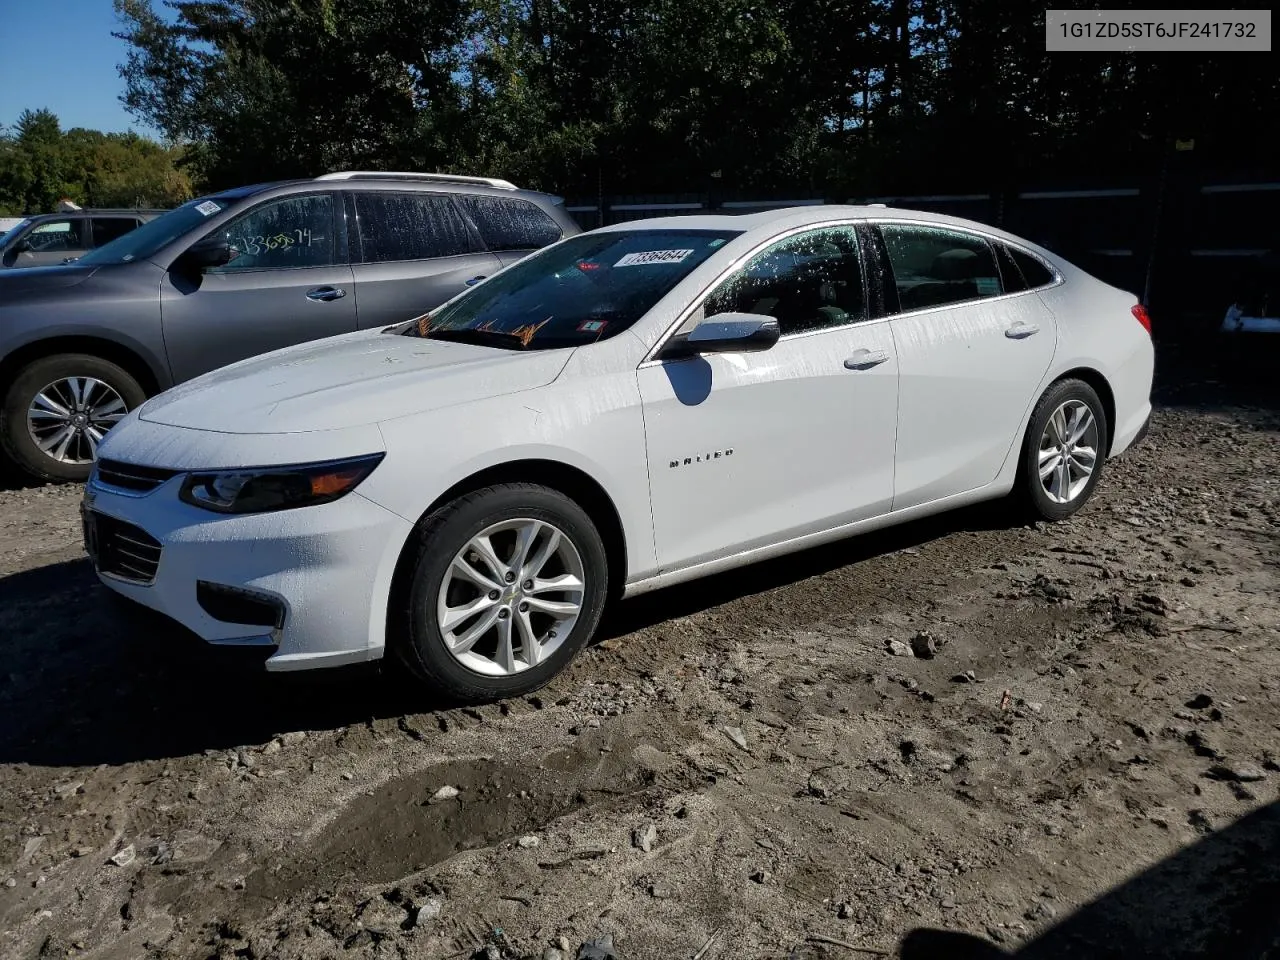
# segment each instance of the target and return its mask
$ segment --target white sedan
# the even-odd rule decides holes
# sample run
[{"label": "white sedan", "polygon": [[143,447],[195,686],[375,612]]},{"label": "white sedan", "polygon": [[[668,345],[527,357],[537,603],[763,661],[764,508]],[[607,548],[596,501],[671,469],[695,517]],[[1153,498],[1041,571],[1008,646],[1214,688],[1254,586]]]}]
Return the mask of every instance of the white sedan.
[{"label": "white sedan", "polygon": [[1149,420],[1154,355],[1147,314],[1135,299],[1028,242],[976,223],[905,210],[826,206],[739,216],[686,217],[623,223],[566,239],[509,267],[425,316],[390,328],[325,339],[237,363],[170,390],[134,410],[104,440],[84,500],[86,545],[106,586],[174,619],[212,644],[262,645],[268,669],[291,670],[396,656],[438,693],[470,702],[526,693],[549,681],[588,642],[608,601],[982,500],[1006,497],[1027,516],[1064,520],[1088,500],[1107,462],[1142,438]]}]

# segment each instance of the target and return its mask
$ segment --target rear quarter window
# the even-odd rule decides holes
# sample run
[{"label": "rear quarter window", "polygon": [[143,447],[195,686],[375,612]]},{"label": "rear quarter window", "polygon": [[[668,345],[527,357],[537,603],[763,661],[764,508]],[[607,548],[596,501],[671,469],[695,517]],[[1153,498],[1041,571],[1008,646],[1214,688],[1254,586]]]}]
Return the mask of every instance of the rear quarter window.
[{"label": "rear quarter window", "polygon": [[455,198],[476,226],[485,245],[490,251],[503,251],[542,248],[562,238],[561,226],[550,216],[536,205],[524,200],[462,195]]},{"label": "rear quarter window", "polygon": [[1037,258],[1016,248],[1010,248],[1010,254],[1021,271],[1029,289],[1033,289],[1051,284],[1055,281],[1055,274],[1041,261]]}]

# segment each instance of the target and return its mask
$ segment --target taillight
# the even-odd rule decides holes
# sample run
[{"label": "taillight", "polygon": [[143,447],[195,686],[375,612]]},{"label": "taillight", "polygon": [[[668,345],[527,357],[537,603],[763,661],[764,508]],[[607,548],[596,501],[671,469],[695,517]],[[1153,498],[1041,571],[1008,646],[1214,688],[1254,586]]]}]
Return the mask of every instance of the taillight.
[{"label": "taillight", "polygon": [[1130,309],[1133,315],[1144,328],[1150,336],[1152,332],[1152,327],[1149,315],[1145,307],[1140,304],[1136,304]]}]

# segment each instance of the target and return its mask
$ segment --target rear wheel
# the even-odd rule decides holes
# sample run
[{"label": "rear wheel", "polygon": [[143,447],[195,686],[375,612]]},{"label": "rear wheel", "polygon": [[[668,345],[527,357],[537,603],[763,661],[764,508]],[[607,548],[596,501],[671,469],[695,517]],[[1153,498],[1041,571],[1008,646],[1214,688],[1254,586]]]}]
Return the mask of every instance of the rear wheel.
[{"label": "rear wheel", "polygon": [[61,354],[38,359],[20,370],[0,403],[0,447],[17,466],[35,478],[47,481],[84,481],[88,477],[99,443],[110,429],[132,409],[146,400],[145,391],[129,373],[112,362],[86,354]]},{"label": "rear wheel", "polygon": [[1070,517],[1086,503],[1100,479],[1109,443],[1108,426],[1104,408],[1095,390],[1082,380],[1069,379],[1054,383],[1041,399],[1032,414],[1024,441],[1022,457],[1015,493],[1032,517],[1055,522]]},{"label": "rear wheel", "polygon": [[595,632],[607,597],[608,571],[604,545],[594,524],[582,508],[560,492],[534,484],[512,483],[491,486],[458,498],[424,520],[417,531],[401,635],[391,639],[395,653],[430,687],[454,701],[479,702],[525,694],[542,687],[568,664]]}]

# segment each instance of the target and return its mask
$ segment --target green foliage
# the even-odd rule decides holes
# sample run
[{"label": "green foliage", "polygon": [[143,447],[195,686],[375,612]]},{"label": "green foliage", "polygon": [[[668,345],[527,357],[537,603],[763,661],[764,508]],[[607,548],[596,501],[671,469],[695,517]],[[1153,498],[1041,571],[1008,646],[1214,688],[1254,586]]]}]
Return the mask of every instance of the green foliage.
[{"label": "green foliage", "polygon": [[132,133],[104,133],[78,128],[62,132],[57,117],[48,110],[24,111],[11,134],[0,133],[0,212],[7,215],[50,212],[63,197],[86,207],[166,207],[176,205],[192,196],[190,179],[179,167],[182,157],[181,149],[166,147]]},{"label": "green foliage", "polygon": [[808,188],[844,196],[922,187],[995,185],[1020,177],[1077,173],[1104,157],[1110,175],[1153,170],[1153,155],[1175,137],[1196,137],[1198,156],[1233,158],[1242,131],[1269,128],[1280,102],[1280,79],[1265,57],[1196,58],[1184,55],[1046,55],[1043,11],[990,0],[491,0],[162,0],[165,17],[147,0],[114,0],[130,52],[122,68],[129,110],[186,148],[185,163],[212,188],[344,168],[433,169],[497,175],[547,189],[573,193]]}]

